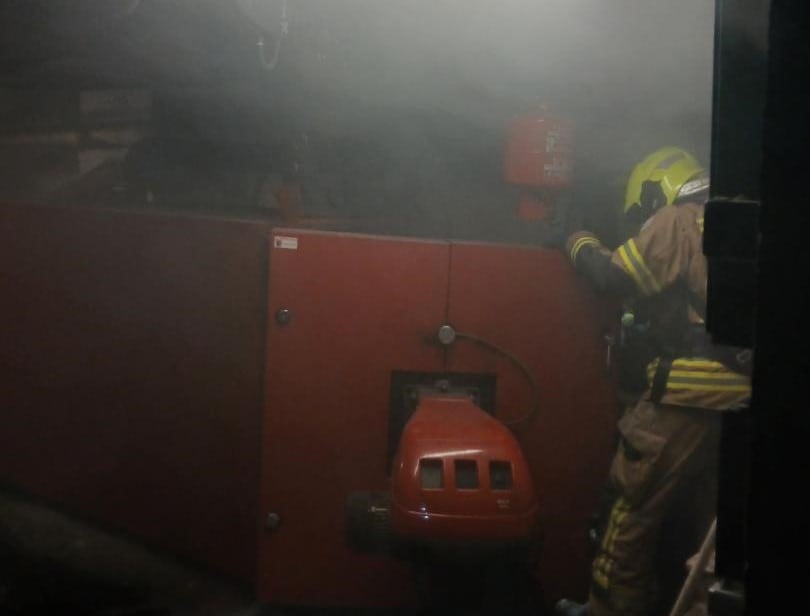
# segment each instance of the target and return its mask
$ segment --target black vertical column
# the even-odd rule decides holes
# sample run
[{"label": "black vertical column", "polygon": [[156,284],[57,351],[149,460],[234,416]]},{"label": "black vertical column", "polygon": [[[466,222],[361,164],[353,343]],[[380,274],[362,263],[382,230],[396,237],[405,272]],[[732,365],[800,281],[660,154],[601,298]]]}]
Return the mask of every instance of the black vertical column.
[{"label": "black vertical column", "polygon": [[762,133],[767,77],[767,40],[770,0],[716,0],[713,112],[711,165],[712,197],[741,197],[752,200],[761,200],[761,155]]},{"label": "black vertical column", "polygon": [[810,522],[810,332],[810,238],[808,234],[810,119],[810,3],[794,0],[773,0],[771,9],[768,84],[763,139],[763,189],[760,231],[756,341],[753,401],[754,439],[750,503],[747,517],[749,534],[748,609],[749,614],[804,613],[807,604],[808,564],[807,526]]},{"label": "black vertical column", "polygon": [[[761,198],[762,132],[767,80],[767,43],[769,0],[717,0],[716,9],[711,175],[712,200],[707,207],[704,247],[709,263],[709,301],[707,309],[707,327],[715,343],[746,347],[753,346],[756,293],[756,247],[758,202]],[[724,579],[743,581],[747,561],[745,521],[751,456],[752,416],[749,408],[739,412],[725,414],[720,452],[716,571]],[[732,198],[734,203],[723,203]]]}]

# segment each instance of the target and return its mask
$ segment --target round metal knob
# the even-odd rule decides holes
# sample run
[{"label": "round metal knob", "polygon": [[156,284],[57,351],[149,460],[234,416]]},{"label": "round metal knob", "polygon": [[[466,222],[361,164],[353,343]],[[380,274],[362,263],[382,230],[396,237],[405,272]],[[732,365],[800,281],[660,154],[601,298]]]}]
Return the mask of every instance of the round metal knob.
[{"label": "round metal knob", "polygon": [[447,346],[451,344],[455,341],[456,337],[456,331],[452,326],[445,324],[440,327],[438,331],[438,339],[440,343]]},{"label": "round metal knob", "polygon": [[290,323],[292,316],[290,310],[286,308],[281,308],[276,311],[275,315],[275,319],[277,324],[282,327],[286,326]]},{"label": "round metal knob", "polygon": [[269,512],[265,520],[265,528],[272,531],[277,530],[281,523],[281,519],[279,514],[274,512]]}]

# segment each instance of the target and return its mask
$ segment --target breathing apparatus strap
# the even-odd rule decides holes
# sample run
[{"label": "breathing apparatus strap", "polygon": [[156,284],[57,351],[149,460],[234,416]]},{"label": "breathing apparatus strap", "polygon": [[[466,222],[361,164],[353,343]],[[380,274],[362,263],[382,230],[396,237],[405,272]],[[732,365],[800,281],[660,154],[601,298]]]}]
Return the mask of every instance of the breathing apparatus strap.
[{"label": "breathing apparatus strap", "polygon": [[664,357],[660,357],[651,385],[650,398],[653,403],[659,403],[666,391],[668,381],[673,362],[672,358]]}]

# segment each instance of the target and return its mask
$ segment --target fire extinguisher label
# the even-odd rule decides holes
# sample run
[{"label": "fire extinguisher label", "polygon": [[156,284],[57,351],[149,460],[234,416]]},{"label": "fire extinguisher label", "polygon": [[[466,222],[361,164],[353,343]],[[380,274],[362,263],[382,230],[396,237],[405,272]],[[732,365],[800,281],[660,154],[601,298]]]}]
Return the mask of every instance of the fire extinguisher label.
[{"label": "fire extinguisher label", "polygon": [[282,236],[274,236],[273,241],[274,248],[279,249],[298,250],[298,237]]}]

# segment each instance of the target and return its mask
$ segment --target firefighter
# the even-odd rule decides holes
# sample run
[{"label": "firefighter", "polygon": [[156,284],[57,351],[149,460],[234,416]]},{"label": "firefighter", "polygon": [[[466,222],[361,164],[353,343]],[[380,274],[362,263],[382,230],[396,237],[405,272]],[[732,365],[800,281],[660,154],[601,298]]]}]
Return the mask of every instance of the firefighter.
[{"label": "firefighter", "polygon": [[[704,203],[708,196],[709,177],[693,155],[679,148],[667,147],[650,154],[634,168],[627,184],[625,218],[641,228],[615,251],[607,250],[593,233],[581,230],[569,236],[565,248],[576,269],[600,291],[619,295],[628,307],[622,318],[623,357],[624,387],[637,385],[637,402],[627,409],[618,423],[620,441],[610,469],[609,488],[614,497],[592,566],[591,588],[586,606],[564,599],[556,605],[556,614],[573,616],[648,615],[654,607],[655,561],[663,521],[674,511],[682,517],[689,515],[705,535],[715,513],[716,476],[715,467],[720,427],[720,412],[741,407],[751,396],[746,356],[737,349],[712,346],[704,327],[707,295],[707,262],[702,252]],[[693,496],[698,488],[703,488],[703,497]]]}]

